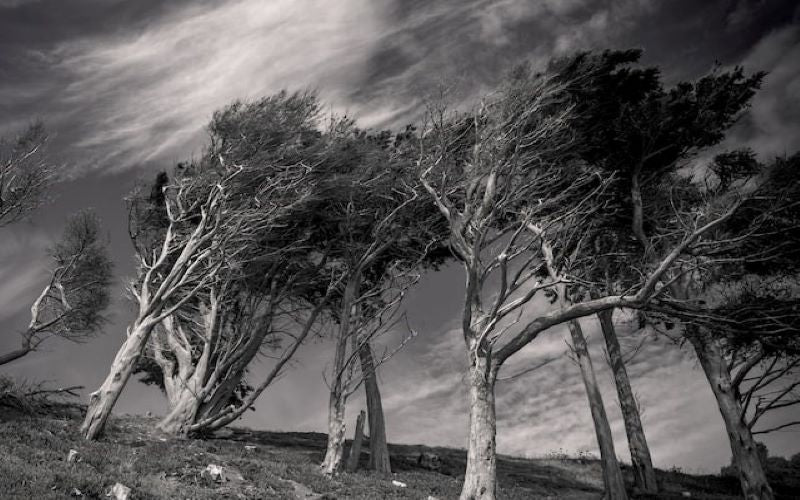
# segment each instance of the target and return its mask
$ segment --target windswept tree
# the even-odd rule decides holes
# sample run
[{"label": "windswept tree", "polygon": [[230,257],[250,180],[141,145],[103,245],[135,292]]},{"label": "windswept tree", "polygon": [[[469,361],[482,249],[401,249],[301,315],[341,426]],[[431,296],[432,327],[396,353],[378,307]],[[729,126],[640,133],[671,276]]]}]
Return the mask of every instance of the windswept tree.
[{"label": "windswept tree", "polygon": [[[612,181],[604,194],[604,209],[596,216],[593,246],[583,249],[583,254],[594,257],[585,261],[583,289],[594,299],[608,293],[622,293],[638,282],[648,259],[658,255],[658,245],[675,243],[668,235],[675,229],[663,220],[673,218],[668,186],[686,184],[686,174],[680,174],[687,162],[700,151],[719,143],[727,130],[744,110],[759,85],[762,75],[745,76],[740,68],[727,72],[715,71],[695,82],[680,82],[666,89],[657,68],[636,66],[642,52],[636,50],[581,53],[552,65],[575,102],[573,129],[578,133],[580,157]],[[624,363],[613,320],[613,309],[597,313],[605,342],[627,435],[636,485],[640,491],[657,492],[656,479],[638,408]],[[596,420],[602,455],[613,450],[608,423]],[[590,401],[592,407],[602,407],[602,401]],[[588,391],[599,399],[600,391]],[[573,338],[580,346],[586,342]]]},{"label": "windswept tree", "polygon": [[222,277],[227,269],[239,265],[238,257],[248,249],[258,234],[275,224],[288,208],[284,203],[287,195],[294,200],[294,194],[308,188],[304,181],[308,168],[295,164],[268,165],[268,180],[249,184],[239,179],[240,174],[246,178],[251,167],[227,162],[223,154],[217,154],[214,163],[201,163],[183,168],[182,172],[163,186],[163,213],[166,217],[164,230],[154,231],[149,244],[137,249],[138,273],[129,290],[138,305],[137,316],[113,362],[108,376],[99,389],[92,393],[82,431],[86,438],[94,439],[101,433],[115,403],[133,371],[155,327],[165,319],[210,290]]},{"label": "windswept tree", "polygon": [[[159,325],[149,344],[144,368],[165,392],[171,409],[159,425],[162,430],[177,435],[217,429],[241,416],[270,384],[277,379],[309,334],[338,282],[338,272],[329,270],[329,254],[315,247],[316,229],[307,225],[310,200],[317,195],[309,185],[297,182],[292,189],[272,190],[269,198],[250,206],[248,220],[262,220],[258,225],[246,225],[235,256],[229,256],[214,280]],[[249,104],[236,103],[217,113],[211,125],[212,147],[208,154],[209,161],[222,156],[242,170],[230,188],[239,198],[248,199],[268,186],[285,181],[284,164],[298,165],[298,181],[307,179],[308,167],[316,162],[320,135],[316,132],[317,102],[313,95],[281,93]],[[259,356],[265,354],[277,358],[264,381],[252,387],[245,378],[248,369]]]},{"label": "windswept tree", "polygon": [[[370,134],[358,129],[349,119],[334,119],[327,133],[328,149],[326,160],[317,166],[321,195],[314,208],[317,220],[312,224],[328,229],[322,244],[331,249],[331,265],[340,270],[343,279],[331,302],[330,315],[336,325],[334,357],[327,380],[330,389],[327,451],[321,467],[326,474],[335,474],[343,465],[346,400],[350,394],[363,384],[366,395],[370,441],[370,467],[382,473],[391,472],[383,411],[376,370],[397,348],[376,358],[373,351],[374,340],[392,329],[402,317],[400,306],[405,293],[417,280],[423,265],[434,262],[441,217],[414,187],[409,151],[413,151],[413,142],[408,142],[408,133],[394,136],[387,132]],[[360,367],[360,377],[355,376],[356,365]]]},{"label": "windswept tree", "polygon": [[47,198],[47,193],[56,176],[56,168],[45,156],[45,146],[47,139],[47,134],[42,123],[34,123],[14,139],[0,138],[0,227],[13,223],[22,219],[45,202]]},{"label": "windswept tree", "polygon": [[[768,427],[755,427],[766,412],[800,404],[796,391],[800,386],[797,369],[799,364],[797,339],[800,332],[800,304],[797,300],[800,254],[800,155],[778,160],[769,165],[761,165],[750,152],[740,151],[718,156],[711,167],[707,191],[728,191],[736,189],[747,194],[737,215],[716,230],[715,238],[705,243],[701,252],[686,258],[679,273],[672,279],[668,292],[649,307],[665,328],[677,329],[693,348],[714,393],[729,437],[734,464],[738,473],[744,496],[749,499],[770,499],[774,497],[758,454],[758,446],[752,435],[775,430]],[[779,425],[795,425],[796,421]]]},{"label": "windswept tree", "polygon": [[[663,211],[671,210],[673,215],[649,235],[649,257],[642,262],[636,279],[622,287],[601,288],[594,295],[586,274],[587,261],[596,260],[595,244],[607,210],[617,173],[599,169],[580,155],[582,140],[574,128],[580,118],[574,98],[566,89],[593,75],[554,78],[552,73],[536,74],[524,68],[512,74],[505,86],[467,115],[452,114],[434,106],[422,134],[419,176],[432,200],[449,223],[450,246],[455,257],[463,264],[467,285],[462,328],[469,359],[470,425],[467,468],[461,499],[495,498],[496,478],[494,387],[498,372],[505,362],[550,327],[614,308],[643,308],[664,291],[664,283],[677,278],[681,258],[699,252],[716,229],[735,215],[743,202],[739,194],[721,194],[699,200],[683,200],[680,188],[692,183],[690,179],[671,175],[671,184],[658,190],[668,202],[658,205]],[[547,311],[522,310],[539,292],[552,296],[555,307]],[[520,321],[516,328],[500,322],[516,311]],[[614,498],[624,498],[624,489],[607,492]],[[701,82],[687,86],[702,92],[707,85]]]},{"label": "windswept tree", "polygon": [[0,355],[0,365],[8,363],[35,351],[45,342],[55,337],[74,342],[86,342],[99,332],[105,321],[104,314],[109,302],[109,291],[112,275],[112,264],[108,254],[107,241],[102,232],[99,218],[92,211],[82,211],[74,215],[68,220],[61,239],[48,251],[52,262],[49,281],[39,294],[31,307],[31,317],[28,327],[22,334],[22,344],[19,349]]}]

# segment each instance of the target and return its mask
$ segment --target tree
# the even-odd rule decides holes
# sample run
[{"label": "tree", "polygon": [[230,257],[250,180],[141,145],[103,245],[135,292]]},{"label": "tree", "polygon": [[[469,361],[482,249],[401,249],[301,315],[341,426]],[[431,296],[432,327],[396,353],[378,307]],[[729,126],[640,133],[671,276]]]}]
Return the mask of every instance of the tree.
[{"label": "tree", "polygon": [[[759,165],[752,153],[739,151],[718,156],[710,169],[709,191],[739,190],[748,193],[739,213],[718,229],[714,239],[707,242],[701,254],[693,256],[684,263],[685,271],[664,296],[649,307],[666,328],[682,327],[681,334],[692,346],[714,394],[729,436],[733,458],[745,498],[773,498],[753,435],[776,429],[755,427],[765,412],[800,404],[794,391],[800,384],[797,377],[798,355],[797,335],[800,331],[800,306],[797,301],[798,247],[800,240],[800,156],[777,160],[771,165]],[[780,427],[796,425],[790,421]]]},{"label": "tree", "polygon": [[[595,260],[587,262],[585,286],[592,297],[623,291],[638,281],[638,266],[652,255],[653,248],[662,238],[654,239],[651,233],[666,225],[663,220],[672,217],[665,188],[680,172],[686,161],[700,150],[715,145],[749,102],[763,75],[745,76],[740,68],[724,73],[715,71],[695,82],[680,82],[670,88],[664,88],[657,68],[635,66],[642,54],[639,50],[579,54],[553,64],[561,79],[569,83],[567,89],[576,101],[575,128],[580,137],[582,158],[614,179],[606,193],[606,207],[601,216],[594,248]],[[630,383],[612,318],[613,310],[598,313],[626,430],[636,484],[640,491],[657,492],[656,478],[636,401]]]},{"label": "tree", "polygon": [[112,264],[108,254],[107,243],[101,233],[101,225],[98,217],[90,211],[82,211],[74,215],[68,220],[61,239],[49,250],[52,265],[49,282],[42,290],[31,307],[31,319],[27,328],[22,334],[22,344],[20,348],[0,356],[0,365],[11,362],[37,350],[41,344],[54,336],[73,342],[84,342],[98,333],[105,320],[103,314],[108,305],[112,271]]},{"label": "tree", "polygon": [[0,139],[0,227],[7,225],[22,219],[45,202],[48,190],[56,176],[55,166],[46,159],[44,152],[47,135],[42,123],[35,123],[13,140]]},{"label": "tree", "polygon": [[[592,74],[557,80],[547,73],[538,75],[524,68],[513,73],[506,86],[482,102],[470,116],[447,113],[447,108],[432,106],[420,141],[419,177],[431,199],[448,222],[451,251],[464,267],[467,285],[462,328],[469,358],[470,426],[467,469],[461,499],[494,498],[496,486],[494,383],[503,363],[552,326],[614,308],[641,309],[661,293],[681,258],[702,249],[702,240],[736,214],[742,200],[734,196],[719,196],[688,207],[682,192],[660,185],[660,210],[673,212],[664,225],[649,235],[649,256],[637,270],[637,280],[618,293],[613,286],[591,296],[585,271],[588,261],[596,261],[595,240],[603,223],[616,174],[598,168],[579,156],[582,144],[572,127],[576,105],[564,88],[590,79]],[[559,300],[559,306],[546,311],[530,311],[521,328],[509,329],[502,321],[515,311],[522,322],[521,308],[540,292]],[[703,82],[685,85],[673,104],[679,108],[683,96],[705,95],[708,85]],[[672,187],[683,188],[691,181],[675,174],[669,178]],[[736,90],[743,83],[741,74],[732,79]],[[612,491],[612,497],[624,497],[624,491]],[[672,104],[669,98],[658,102]]]},{"label": "tree", "polygon": [[[375,359],[372,344],[379,336],[388,332],[402,318],[400,306],[405,293],[418,279],[420,266],[435,259],[431,251],[437,244],[437,225],[442,220],[414,187],[410,175],[407,135],[401,133],[393,138],[389,132],[369,134],[355,127],[351,120],[333,120],[327,135],[331,152],[326,162],[321,162],[317,169],[323,194],[313,211],[318,214],[315,225],[330,228],[323,245],[331,248],[331,264],[339,268],[343,279],[331,302],[330,314],[336,324],[334,359],[327,382],[330,390],[328,447],[321,467],[326,474],[335,474],[343,466],[344,420],[347,397],[363,383],[366,394],[370,442],[370,467],[382,473],[391,473],[384,418],[376,370],[396,349]],[[361,373],[360,379],[354,379],[354,369],[358,362]]]},{"label": "tree", "polygon": [[[247,199],[272,185],[265,200],[248,208],[238,204],[236,210],[250,210],[248,220],[259,223],[245,226],[246,237],[238,241],[235,255],[230,255],[213,280],[158,327],[147,349],[146,363],[140,366],[156,384],[163,388],[170,405],[170,413],[158,424],[162,431],[177,435],[214,430],[238,418],[281,373],[311,331],[336,282],[336,274],[329,272],[326,251],[314,252],[315,229],[306,224],[310,199],[316,196],[307,176],[322,150],[315,123],[318,105],[314,95],[281,93],[248,104],[236,103],[216,113],[211,125],[211,144],[206,162],[223,157],[241,171],[229,187],[237,199]],[[249,365],[260,355],[268,351],[282,351],[266,379],[253,388],[244,381]],[[297,180],[276,189],[290,171],[279,165],[296,164]],[[158,227],[144,210],[139,213],[140,224]]]}]

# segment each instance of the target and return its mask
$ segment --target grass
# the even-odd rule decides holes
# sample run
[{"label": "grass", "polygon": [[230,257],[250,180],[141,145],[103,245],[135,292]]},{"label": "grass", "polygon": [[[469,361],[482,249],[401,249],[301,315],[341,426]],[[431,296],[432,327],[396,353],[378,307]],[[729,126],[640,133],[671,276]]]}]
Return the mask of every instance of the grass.
[{"label": "grass", "polygon": [[[160,437],[151,432],[156,420],[140,417],[119,417],[111,422],[103,439],[97,442],[85,442],[78,433],[79,420],[76,416],[36,417],[23,413],[3,412],[0,418],[0,497],[11,499],[62,499],[66,498],[103,499],[114,483],[119,482],[132,489],[132,500],[159,499],[397,499],[458,498],[466,458],[463,450],[404,445],[390,445],[394,475],[385,478],[365,470],[328,478],[319,473],[317,466],[323,458],[326,435],[317,433],[286,433],[232,429],[224,438],[175,440]],[[565,498],[570,499],[602,498],[599,462],[595,460],[562,458],[528,459],[501,456],[498,461],[499,499]],[[689,491],[693,498],[738,498],[736,479],[713,476],[691,476],[677,472],[659,472],[664,494],[658,498],[682,498],[683,491]],[[201,473],[210,463],[242,476],[244,480],[216,482]],[[434,453],[442,459],[439,471],[426,470],[416,462],[421,452]],[[71,449],[78,450],[79,461],[68,462],[67,457]],[[394,485],[392,479],[406,483],[405,489]],[[365,452],[360,458],[365,464],[367,456]]]}]

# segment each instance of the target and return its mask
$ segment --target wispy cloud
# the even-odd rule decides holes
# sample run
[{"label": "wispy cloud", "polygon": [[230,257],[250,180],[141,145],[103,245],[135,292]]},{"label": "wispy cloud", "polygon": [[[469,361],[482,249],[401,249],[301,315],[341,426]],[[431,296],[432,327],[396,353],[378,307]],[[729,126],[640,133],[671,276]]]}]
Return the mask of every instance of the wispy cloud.
[{"label": "wispy cloud", "polygon": [[63,101],[69,107],[70,119],[88,130],[75,146],[99,153],[98,163],[124,166],[186,154],[187,145],[197,145],[202,136],[201,132],[214,110],[238,98],[254,98],[283,89],[319,88],[323,98],[336,105],[346,107],[343,94],[361,74],[367,55],[383,26],[379,6],[366,0],[348,0],[336,3],[317,0],[262,2],[258,0],[239,0],[231,2],[185,7],[153,22],[142,31],[118,36],[72,41],[62,44],[55,53],[60,69],[68,74],[71,82],[64,91]]}]

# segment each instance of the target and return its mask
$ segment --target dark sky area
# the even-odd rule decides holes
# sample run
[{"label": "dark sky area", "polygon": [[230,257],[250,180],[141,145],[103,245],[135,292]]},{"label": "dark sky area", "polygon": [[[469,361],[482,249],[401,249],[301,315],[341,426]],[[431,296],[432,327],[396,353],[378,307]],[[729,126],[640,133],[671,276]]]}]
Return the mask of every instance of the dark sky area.
[{"label": "dark sky area", "polygon": [[[1,368],[5,375],[87,386],[86,394],[100,383],[131,319],[131,306],[124,297],[122,284],[134,272],[122,200],[137,179],[145,179],[200,150],[210,113],[235,99],[251,99],[285,89],[315,88],[333,112],[349,113],[365,126],[399,127],[419,116],[422,100],[441,81],[456,82],[464,102],[491,89],[511,65],[524,60],[540,66],[553,57],[584,49],[643,47],[645,62],[660,65],[668,82],[696,78],[718,65],[770,72],[762,89],[723,146],[754,148],[763,159],[800,149],[800,7],[795,0],[608,0],[271,0],[0,0],[0,135],[12,134],[36,118],[44,120],[51,134],[49,153],[62,167],[66,180],[56,188],[52,202],[27,222],[0,229],[0,350],[15,348],[30,305],[46,275],[46,248],[57,237],[64,219],[73,211],[92,206],[102,215],[109,234],[118,277],[110,321],[103,335],[84,346],[52,341],[41,351]],[[407,300],[410,322],[421,335],[380,370],[389,437],[393,441],[464,446],[467,416],[461,384],[464,350],[457,329],[463,282],[459,268],[449,267],[427,276]],[[713,398],[692,355],[664,339],[650,338],[630,367],[656,466],[712,471],[729,461],[730,450]],[[502,453],[539,456],[561,449],[571,453],[595,449],[594,432],[578,369],[562,356],[555,364],[498,387],[499,448]],[[322,340],[308,345],[291,372],[265,394],[243,423],[278,430],[324,430],[327,400],[322,374],[328,363],[328,345]],[[620,456],[627,459],[623,427],[593,322],[586,321]],[[508,372],[565,352],[564,331],[556,328],[524,350]],[[119,412],[163,412],[164,400],[156,390],[132,382],[118,405]],[[764,438],[772,454],[800,453],[800,431],[786,430]],[[351,417],[364,402],[356,396],[347,411]]]}]

